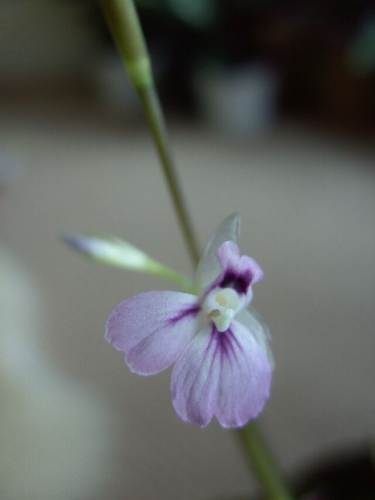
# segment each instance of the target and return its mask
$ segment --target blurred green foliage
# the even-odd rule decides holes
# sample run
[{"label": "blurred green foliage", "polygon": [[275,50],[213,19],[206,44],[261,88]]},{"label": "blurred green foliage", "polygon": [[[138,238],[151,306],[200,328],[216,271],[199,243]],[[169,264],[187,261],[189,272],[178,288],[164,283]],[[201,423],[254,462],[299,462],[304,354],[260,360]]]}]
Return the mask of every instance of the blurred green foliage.
[{"label": "blurred green foliage", "polygon": [[155,9],[153,10],[163,11],[167,14],[175,17],[186,23],[198,28],[202,28],[212,23],[216,15],[218,8],[218,4],[217,0],[136,0],[137,5],[142,8]]},{"label": "blurred green foliage", "polygon": [[357,36],[349,47],[348,56],[348,62],[351,70],[357,72],[364,74],[371,74],[375,72],[375,16],[365,19],[360,28]]}]

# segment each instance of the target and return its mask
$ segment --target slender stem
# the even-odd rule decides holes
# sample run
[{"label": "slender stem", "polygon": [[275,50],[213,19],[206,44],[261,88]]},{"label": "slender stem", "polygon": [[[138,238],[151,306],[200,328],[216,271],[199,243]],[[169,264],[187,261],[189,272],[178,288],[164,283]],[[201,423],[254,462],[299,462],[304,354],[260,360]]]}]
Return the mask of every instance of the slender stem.
[{"label": "slender stem", "polygon": [[169,148],[166,127],[155,85],[149,56],[133,0],[102,0],[102,8],[116,44],[121,54],[130,79],[139,94],[150,128],[174,206],[191,259],[194,265],[198,264],[199,256],[198,248],[178,180],[175,167]]},{"label": "slender stem", "polygon": [[143,105],[161,162],[163,167],[163,171],[181,226],[193,265],[197,265],[199,258],[198,248],[195,239],[191,224],[176,173],[175,166],[172,160],[168,145],[167,133],[162,111],[156,90],[154,85],[149,85],[138,89],[139,96]]},{"label": "slender stem", "polygon": [[[169,149],[165,123],[154,82],[149,56],[133,0],[101,0],[104,13],[116,44],[121,54],[129,76],[139,95],[144,108],[172,199],[193,264],[197,265],[199,254],[191,223],[189,219]],[[253,467],[253,471],[269,500],[293,500],[283,482],[282,477],[254,422],[243,429],[237,431],[248,459]]]},{"label": "slender stem", "polygon": [[292,500],[293,496],[284,482],[282,475],[265,441],[259,428],[254,421],[236,432],[239,438],[245,454],[250,466],[265,494],[267,499],[272,500]]},{"label": "slender stem", "polygon": [[155,263],[155,267],[151,270],[155,273],[154,274],[174,282],[179,285],[184,292],[189,293],[195,295],[199,295],[199,290],[196,285],[195,285],[187,278],[183,275],[173,269],[158,263]]}]

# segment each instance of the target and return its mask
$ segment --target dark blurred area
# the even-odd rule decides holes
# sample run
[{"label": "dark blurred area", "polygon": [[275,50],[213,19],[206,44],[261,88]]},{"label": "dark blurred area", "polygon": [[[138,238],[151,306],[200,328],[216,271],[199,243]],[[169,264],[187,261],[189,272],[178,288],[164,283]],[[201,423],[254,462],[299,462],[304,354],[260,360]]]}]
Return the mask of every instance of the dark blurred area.
[{"label": "dark blurred area", "polygon": [[[247,0],[138,0],[138,7],[152,56],[159,89],[165,105],[181,114],[205,118],[225,130],[242,135],[262,133],[279,117],[294,118],[351,134],[373,136],[375,127],[375,8],[372,0],[291,1]],[[116,98],[134,108],[132,98],[126,99],[122,73],[97,2],[84,0],[26,1],[3,1],[0,25],[0,87],[2,96],[23,92],[34,92],[39,97],[50,93],[75,91],[107,105],[109,100],[118,108]]]}]

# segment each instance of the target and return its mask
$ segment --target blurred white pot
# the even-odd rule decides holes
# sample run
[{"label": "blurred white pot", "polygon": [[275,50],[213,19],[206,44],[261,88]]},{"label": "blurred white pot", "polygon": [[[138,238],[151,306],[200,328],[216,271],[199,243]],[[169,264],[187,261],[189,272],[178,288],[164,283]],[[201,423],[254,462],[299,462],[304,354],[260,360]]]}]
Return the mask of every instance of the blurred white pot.
[{"label": "blurred white pot", "polygon": [[205,67],[198,72],[195,82],[197,96],[203,117],[212,128],[226,135],[242,138],[261,138],[269,132],[277,120],[277,101],[280,84],[280,79],[276,73],[267,66],[258,64],[244,66],[233,70]]}]

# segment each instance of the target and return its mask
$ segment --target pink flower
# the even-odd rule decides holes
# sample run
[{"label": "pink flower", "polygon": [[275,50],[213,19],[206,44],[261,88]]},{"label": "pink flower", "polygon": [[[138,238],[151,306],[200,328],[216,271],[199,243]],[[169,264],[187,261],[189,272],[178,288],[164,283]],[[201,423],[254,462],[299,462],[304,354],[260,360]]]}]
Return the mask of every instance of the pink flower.
[{"label": "pink flower", "polygon": [[171,381],[172,404],[182,420],[203,427],[215,416],[223,427],[240,427],[256,417],[262,410],[269,395],[273,363],[269,343],[269,332],[255,312],[248,307],[252,297],[252,285],[263,279],[263,271],[252,258],[240,255],[237,239],[239,228],[239,215],[232,215],[222,222],[208,244],[198,267],[196,281],[202,291],[200,296],[177,292],[165,291],[146,292],[134,296],[119,304],[110,315],[107,322],[105,337],[114,347],[125,355],[125,360],[132,372],[142,375],[155,375],[175,363]]}]

